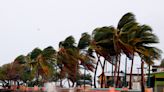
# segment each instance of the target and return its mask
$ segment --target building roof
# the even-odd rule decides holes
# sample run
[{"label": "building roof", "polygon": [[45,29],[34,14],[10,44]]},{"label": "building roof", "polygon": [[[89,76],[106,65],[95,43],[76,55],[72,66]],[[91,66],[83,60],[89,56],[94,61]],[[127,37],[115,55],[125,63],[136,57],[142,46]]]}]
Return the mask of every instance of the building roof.
[{"label": "building roof", "polygon": [[[104,75],[107,76],[114,76],[114,71],[113,73],[111,72],[105,72]],[[119,76],[123,77],[124,75],[125,77],[125,73],[122,71],[120,71]],[[136,73],[132,73],[132,75],[136,75],[137,76],[142,74]],[[130,75],[130,73],[126,73],[126,75]],[[97,77],[99,77],[103,74],[101,74]]]},{"label": "building roof", "polygon": [[163,67],[159,65],[153,65],[152,68],[164,68],[164,67]]},{"label": "building roof", "polygon": [[156,77],[154,78],[164,78],[164,71],[160,72],[156,72],[150,74]]}]

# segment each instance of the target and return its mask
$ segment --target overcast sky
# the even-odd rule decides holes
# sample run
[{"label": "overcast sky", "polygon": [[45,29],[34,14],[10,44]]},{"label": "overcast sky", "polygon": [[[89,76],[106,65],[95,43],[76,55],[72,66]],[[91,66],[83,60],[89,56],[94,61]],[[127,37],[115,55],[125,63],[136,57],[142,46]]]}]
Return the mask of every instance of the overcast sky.
[{"label": "overcast sky", "polygon": [[19,55],[23,54],[25,55],[31,51],[36,47],[38,47],[42,49],[50,45],[57,49],[59,41],[64,40],[67,36],[72,35],[78,40],[82,32],[86,32],[91,33],[96,27],[109,26],[111,25],[116,26],[119,20],[125,13],[129,12],[133,12],[136,16],[137,21],[142,24],[146,24],[150,25],[153,29],[155,34],[159,37],[160,41],[156,46],[164,51],[164,38],[163,40],[164,32],[164,0],[0,0],[0,65],[11,62]]}]

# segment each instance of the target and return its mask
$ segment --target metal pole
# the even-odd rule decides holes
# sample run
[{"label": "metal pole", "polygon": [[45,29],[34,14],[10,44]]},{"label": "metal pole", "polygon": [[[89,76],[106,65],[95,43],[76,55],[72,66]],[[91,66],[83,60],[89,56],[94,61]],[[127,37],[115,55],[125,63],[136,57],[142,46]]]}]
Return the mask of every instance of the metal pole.
[{"label": "metal pole", "polygon": [[[150,64],[148,64],[148,77],[147,86],[150,87]],[[148,59],[150,63],[150,55],[148,58]]]},{"label": "metal pole", "polygon": [[85,81],[86,69],[84,65],[84,67],[84,91],[85,89]]},{"label": "metal pole", "polygon": [[76,64],[76,86],[77,88],[77,84],[78,80],[77,81],[78,72],[77,67],[78,69],[78,64]]},{"label": "metal pole", "polygon": [[148,85],[146,86],[150,87],[150,63],[149,65],[148,76]]},{"label": "metal pole", "polygon": [[127,58],[126,56],[125,67],[125,73],[124,82],[124,86],[127,87],[126,77],[127,71]]},{"label": "metal pole", "polygon": [[111,83],[112,81],[112,85],[114,88],[114,80],[113,69],[113,59],[112,61],[112,65],[111,63],[112,67],[112,70],[111,75],[112,73],[112,78]]}]

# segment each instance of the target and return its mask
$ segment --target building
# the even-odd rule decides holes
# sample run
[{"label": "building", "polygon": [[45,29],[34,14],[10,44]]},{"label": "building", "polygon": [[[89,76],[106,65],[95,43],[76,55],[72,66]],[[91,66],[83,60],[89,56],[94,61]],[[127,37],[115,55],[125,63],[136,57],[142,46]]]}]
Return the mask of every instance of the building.
[{"label": "building", "polygon": [[163,92],[164,90],[164,67],[158,66],[154,66],[156,65],[152,66],[152,72],[150,78],[151,81],[150,82],[151,85],[150,85],[154,90],[154,92]]},{"label": "building", "polygon": [[[119,87],[119,88],[126,87],[124,86],[128,87],[129,86],[130,74],[131,73],[126,73],[126,82],[125,79],[125,73],[122,71],[120,71],[118,79]],[[103,78],[104,84],[103,83],[104,87],[109,88],[107,87],[113,86],[114,78],[114,73],[109,72],[105,72],[104,75],[104,80]],[[141,74],[135,73],[133,73],[132,76],[132,83],[133,81],[132,85],[133,87],[131,88],[136,89],[140,89]],[[102,74],[97,77],[99,77],[98,84],[99,82],[99,86],[100,84],[101,86]]]},{"label": "building", "polygon": [[[155,65],[153,65],[152,67],[151,65],[150,72],[150,81],[148,81],[149,74],[148,71],[149,71],[148,68],[144,67],[144,79],[145,87],[149,87],[147,86],[150,82],[150,87],[153,88],[154,91],[152,92],[163,92],[164,88],[164,67],[159,66]],[[132,89],[135,89],[140,90],[141,88],[140,84],[141,82],[141,75],[140,71],[141,71],[140,69],[142,68],[137,68],[138,70],[138,72],[133,72],[132,77]],[[130,74],[129,72],[125,74],[123,71],[122,70],[119,74],[119,81],[120,85],[119,87],[129,86]],[[109,88],[107,87],[113,86],[114,78],[114,73],[109,72],[105,72],[104,75],[104,80],[103,78],[104,84],[103,83],[104,87]],[[98,81],[99,85],[101,85],[102,74],[98,76],[99,80]],[[125,80],[125,76],[126,74],[126,83]]]}]

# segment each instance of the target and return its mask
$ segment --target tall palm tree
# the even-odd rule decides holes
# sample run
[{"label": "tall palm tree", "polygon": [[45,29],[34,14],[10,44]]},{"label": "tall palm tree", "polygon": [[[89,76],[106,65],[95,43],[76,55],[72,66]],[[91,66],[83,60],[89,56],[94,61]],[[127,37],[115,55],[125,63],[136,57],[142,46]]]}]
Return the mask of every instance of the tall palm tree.
[{"label": "tall palm tree", "polygon": [[[141,66],[143,66],[143,62],[145,61],[147,64],[151,64],[154,63],[150,60],[159,59],[161,51],[162,50],[160,50],[157,48],[150,46],[153,44],[155,44],[159,42],[158,38],[154,33],[153,35],[152,31],[151,27],[150,27],[146,25],[138,25],[136,30],[134,32],[132,36],[131,34],[129,38],[129,42],[133,47],[135,52],[139,54],[141,58]],[[148,60],[143,60],[143,58],[146,58],[144,57],[149,57],[149,58],[149,62],[147,62]],[[131,87],[131,79],[130,81],[130,89]],[[142,68],[141,70],[143,71]]]},{"label": "tall palm tree", "polygon": [[[123,49],[124,49],[123,52],[132,60],[131,68],[130,75],[131,73],[130,78],[130,84],[131,86],[132,73],[133,67],[134,53],[135,53],[133,47],[129,42],[131,34],[132,35],[133,35],[137,28],[138,24],[136,21],[134,14],[130,13],[126,13],[120,20],[118,24],[117,29],[119,29],[119,35],[120,39],[119,37],[120,42],[118,43],[124,43],[121,45],[127,47],[125,49],[124,48],[124,47],[120,49]],[[120,46],[119,44],[118,46]]]},{"label": "tall palm tree", "polygon": [[[158,43],[158,41],[157,37],[153,34],[151,33],[152,31],[150,27],[146,25],[138,25],[140,24],[136,22],[135,16],[131,13],[128,13],[124,15],[120,20],[118,24],[117,29],[119,30],[118,33],[117,33],[115,38],[116,38],[114,42],[115,42],[116,48],[118,51],[122,51],[121,50],[131,59],[132,59],[131,69],[130,74],[130,81],[129,86],[131,90],[132,84],[131,80],[132,78],[133,63],[135,52],[136,52],[140,54],[145,54],[146,49],[142,49],[146,46],[153,43]],[[127,48],[124,48],[125,47]],[[128,49],[129,48],[131,49]]]},{"label": "tall palm tree", "polygon": [[[122,52],[132,60],[131,70],[130,75],[131,73],[130,79],[130,83],[129,85],[131,89],[131,81],[132,77],[133,63],[135,52],[139,53],[137,54],[142,54],[147,56],[146,51],[147,49],[144,47],[148,47],[147,45],[155,43],[158,43],[158,41],[157,37],[153,34],[150,32],[152,31],[150,27],[146,25],[140,25],[136,22],[135,17],[132,13],[127,13],[119,21],[117,29],[116,29],[113,27],[104,27],[95,29],[93,33],[94,40],[93,44],[94,42],[95,49],[94,47],[95,52],[104,57],[105,58],[107,57],[105,56],[110,56],[115,55],[116,57],[116,61],[120,59],[118,59],[118,57]],[[115,67],[115,76],[116,76],[117,66],[117,62],[116,62]],[[115,78],[115,84],[116,82],[116,77]],[[113,53],[110,53],[111,52]]]},{"label": "tall palm tree", "polygon": [[[95,50],[100,56],[102,56],[106,59],[111,63],[110,56],[115,56],[116,58],[115,67],[115,71],[114,76],[116,76],[116,74],[118,65],[117,64],[119,63],[117,63],[120,59],[120,54],[123,53],[127,55],[131,60],[134,52],[132,46],[128,44],[128,34],[130,33],[136,28],[137,24],[135,20],[134,15],[131,13],[127,13],[121,18],[118,24],[117,28],[115,28],[111,26],[107,27],[98,28],[93,31],[93,37],[94,41],[93,41],[97,47]],[[115,77],[115,83],[116,85],[117,78],[118,77]],[[103,50],[105,51],[102,51]],[[118,74],[119,76],[119,73]]]}]

